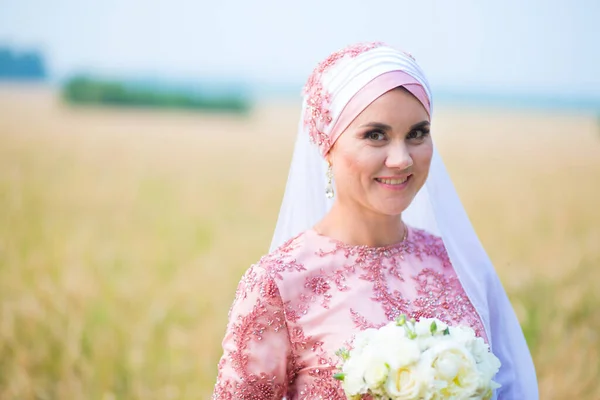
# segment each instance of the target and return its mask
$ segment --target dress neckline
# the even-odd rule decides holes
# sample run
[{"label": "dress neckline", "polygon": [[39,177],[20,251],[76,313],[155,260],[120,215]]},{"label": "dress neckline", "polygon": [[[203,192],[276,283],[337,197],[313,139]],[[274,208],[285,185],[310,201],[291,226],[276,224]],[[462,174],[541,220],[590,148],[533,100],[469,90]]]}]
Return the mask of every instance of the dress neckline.
[{"label": "dress neckline", "polygon": [[355,245],[350,244],[318,232],[312,227],[307,230],[320,239],[326,240],[331,243],[335,244],[337,248],[348,250],[352,252],[356,251],[374,253],[380,253],[392,250],[398,250],[404,248],[410,241],[413,233],[411,227],[406,224],[406,233],[404,237],[401,241],[384,246]]}]

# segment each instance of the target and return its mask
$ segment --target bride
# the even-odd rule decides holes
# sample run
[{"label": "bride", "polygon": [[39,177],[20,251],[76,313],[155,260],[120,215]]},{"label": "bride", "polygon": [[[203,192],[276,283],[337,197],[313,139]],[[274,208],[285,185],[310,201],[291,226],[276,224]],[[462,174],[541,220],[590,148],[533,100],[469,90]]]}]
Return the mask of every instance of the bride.
[{"label": "bride", "polygon": [[424,73],[410,55],[381,43],[354,44],[330,55],[318,65],[306,83],[298,133],[286,189],[270,252],[249,268],[240,281],[229,316],[213,399],[346,399],[340,383],[332,377],[338,360],[335,351],[351,342],[356,331],[381,326],[403,313],[413,318],[436,317],[451,325],[466,324],[488,343],[503,365],[494,380],[501,384],[493,398],[512,400],[538,399],[535,370],[520,325],[496,273],[474,231],[435,148],[430,127],[432,112],[431,92]]}]

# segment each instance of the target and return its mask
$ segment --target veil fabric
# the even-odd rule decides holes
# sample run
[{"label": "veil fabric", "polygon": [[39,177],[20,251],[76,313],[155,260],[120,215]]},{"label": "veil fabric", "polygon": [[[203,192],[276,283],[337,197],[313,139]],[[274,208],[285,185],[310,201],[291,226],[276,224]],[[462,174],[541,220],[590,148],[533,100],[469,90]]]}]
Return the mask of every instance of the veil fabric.
[{"label": "veil fabric", "polygon": [[[270,250],[273,251],[290,239],[313,226],[327,214],[335,200],[325,197],[327,163],[324,156],[332,145],[332,130],[347,104],[363,87],[376,78],[391,71],[400,71],[411,76],[424,90],[428,98],[428,112],[432,115],[432,94],[425,75],[411,55],[383,44],[354,45],[335,53],[317,67],[305,89],[297,136],[284,195]],[[429,174],[425,184],[402,215],[402,220],[407,224],[427,231],[441,237],[457,275],[467,295],[481,318],[491,349],[503,365],[495,379],[501,386],[494,394],[494,399],[514,399],[533,400],[539,397],[534,365],[520,325],[504,289],[491,262],[477,236],[456,192],[435,144]]]}]

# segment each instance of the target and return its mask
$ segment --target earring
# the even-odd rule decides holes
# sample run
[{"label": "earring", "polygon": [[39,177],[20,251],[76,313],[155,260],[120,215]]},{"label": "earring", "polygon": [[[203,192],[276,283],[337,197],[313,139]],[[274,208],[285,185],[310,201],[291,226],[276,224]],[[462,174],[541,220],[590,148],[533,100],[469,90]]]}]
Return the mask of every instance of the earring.
[{"label": "earring", "polygon": [[334,191],[332,183],[333,176],[332,167],[330,163],[326,174],[328,181],[325,191],[325,194],[328,199],[330,199],[334,197]]}]

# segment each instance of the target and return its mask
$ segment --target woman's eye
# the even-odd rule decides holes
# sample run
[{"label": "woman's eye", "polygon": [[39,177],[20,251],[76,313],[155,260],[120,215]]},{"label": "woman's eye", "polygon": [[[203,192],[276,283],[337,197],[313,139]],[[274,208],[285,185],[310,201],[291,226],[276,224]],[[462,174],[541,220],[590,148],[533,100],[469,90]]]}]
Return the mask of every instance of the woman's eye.
[{"label": "woman's eye", "polygon": [[412,131],[408,134],[408,138],[411,139],[422,139],[426,137],[429,133],[429,131],[427,130],[418,129]]},{"label": "woman's eye", "polygon": [[377,141],[380,141],[385,139],[385,134],[381,132],[375,131],[370,132],[366,133],[365,138]]}]

